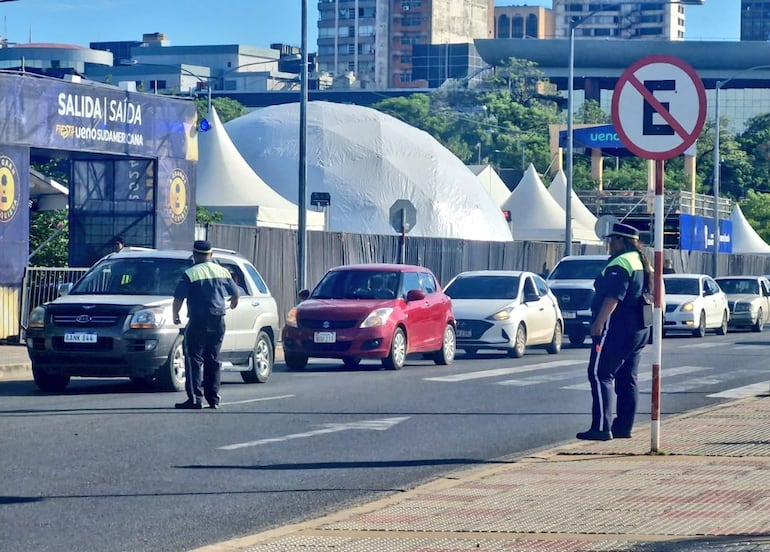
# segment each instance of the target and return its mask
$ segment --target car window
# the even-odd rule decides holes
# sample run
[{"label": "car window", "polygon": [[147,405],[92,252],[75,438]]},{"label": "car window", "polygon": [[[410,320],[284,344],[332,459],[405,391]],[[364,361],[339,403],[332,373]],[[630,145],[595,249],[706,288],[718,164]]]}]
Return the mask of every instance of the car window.
[{"label": "car window", "polygon": [[220,260],[219,263],[229,271],[234,282],[238,288],[241,296],[246,296],[251,294],[248,290],[248,285],[242,271],[236,264]]},{"label": "car window", "polygon": [[434,277],[429,273],[422,272],[420,275],[420,280],[421,288],[429,295],[437,292],[437,286]]},{"label": "car window", "polygon": [[176,286],[185,269],[192,265],[192,261],[187,259],[141,258],[115,258],[99,263],[88,272],[70,291],[70,295],[87,294],[165,295],[172,296]]},{"label": "car window", "polygon": [[524,291],[525,295],[537,295],[536,289],[533,282],[532,282],[531,278],[526,278],[524,282]]},{"label": "car window", "polygon": [[403,275],[403,290],[405,294],[412,290],[417,289],[422,289],[420,282],[419,274],[415,272],[405,272]]},{"label": "car window", "polygon": [[704,291],[704,295],[712,295],[718,292],[719,290],[718,286],[711,279],[707,278],[703,280]]},{"label": "car window", "polygon": [[444,293],[453,299],[514,299],[518,297],[519,281],[519,277],[510,276],[477,275],[471,275],[467,276],[460,276],[450,283],[444,291]]},{"label": "car window", "polygon": [[759,282],[753,279],[739,278],[720,278],[717,282],[722,291],[729,294],[759,294]]},{"label": "car window", "polygon": [[[327,273],[311,293],[311,298],[322,299],[391,299],[397,297],[399,282],[398,271],[336,270]],[[416,289],[419,289],[418,275],[414,273],[417,285]]]},{"label": "car window", "polygon": [[262,277],[256,269],[250,264],[245,264],[247,272],[255,284],[259,292],[263,294],[268,294],[270,293],[268,288]]},{"label": "car window", "polygon": [[664,278],[666,293],[669,294],[692,295],[700,295],[700,289],[699,280],[694,278]]},{"label": "car window", "polygon": [[534,281],[538,292],[540,296],[544,296],[548,295],[549,288],[543,279],[539,277],[535,276]]},{"label": "car window", "polygon": [[589,279],[593,280],[598,276],[607,264],[607,259],[574,259],[576,260],[564,261],[559,263],[548,277],[549,280]]}]

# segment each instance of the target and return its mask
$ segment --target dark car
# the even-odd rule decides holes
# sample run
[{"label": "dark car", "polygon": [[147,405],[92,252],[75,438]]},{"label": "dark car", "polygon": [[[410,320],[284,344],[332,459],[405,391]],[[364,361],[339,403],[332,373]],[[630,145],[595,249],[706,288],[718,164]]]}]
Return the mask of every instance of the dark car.
[{"label": "dark car", "polygon": [[347,366],[355,366],[363,359],[380,359],[386,368],[396,370],[403,366],[407,355],[411,353],[429,354],[437,364],[451,364],[455,354],[455,325],[450,298],[443,293],[433,273],[428,269],[417,266],[389,264],[365,264],[336,267],[330,270],[310,293],[306,290],[300,293],[301,302],[289,312],[282,334],[285,362],[290,369],[303,369],[310,357],[341,359]]}]

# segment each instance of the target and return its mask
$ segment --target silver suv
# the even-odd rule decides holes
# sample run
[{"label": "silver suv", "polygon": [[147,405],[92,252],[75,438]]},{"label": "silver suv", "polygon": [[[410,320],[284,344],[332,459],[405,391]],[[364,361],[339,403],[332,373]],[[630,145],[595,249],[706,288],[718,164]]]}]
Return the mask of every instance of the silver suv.
[{"label": "silver suv", "polygon": [[[136,382],[155,384],[161,391],[183,391],[185,382],[183,336],[172,322],[172,295],[179,277],[193,262],[190,251],[172,251],[125,249],[100,259],[71,289],[61,289],[65,295],[32,310],[26,332],[26,342],[35,383],[42,391],[60,391],[66,387],[72,376],[93,377],[127,377]],[[262,277],[249,261],[233,251],[214,250],[213,260],[229,270],[241,291],[241,298],[237,308],[226,312],[226,331],[220,356],[223,371],[239,371],[244,381],[250,383],[265,383],[272,372],[278,324],[277,305]],[[183,307],[182,320],[187,319]]]},{"label": "silver suv", "polygon": [[595,294],[594,281],[608,262],[609,255],[577,255],[562,258],[547,277],[546,282],[559,303],[565,325],[564,330],[572,345],[579,345],[583,343],[585,338],[590,333],[591,315],[591,303]]}]

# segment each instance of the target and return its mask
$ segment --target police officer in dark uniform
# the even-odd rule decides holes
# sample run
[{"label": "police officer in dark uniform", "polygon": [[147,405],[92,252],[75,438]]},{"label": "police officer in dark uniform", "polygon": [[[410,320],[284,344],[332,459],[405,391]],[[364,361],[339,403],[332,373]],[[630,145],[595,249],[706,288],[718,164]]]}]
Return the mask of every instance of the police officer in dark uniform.
[{"label": "police officer in dark uniform", "polygon": [[210,408],[218,409],[220,400],[219,390],[221,365],[218,359],[225,331],[225,301],[229,296],[229,307],[234,310],[238,303],[239,291],[228,270],[211,260],[213,251],[210,242],[203,240],[196,240],[193,247],[193,266],[187,269],[179,281],[175,290],[172,311],[174,324],[181,324],[180,311],[182,304],[186,299],[189,321],[185,331],[184,343],[186,362],[185,368],[187,401],[175,404],[176,409],[201,409],[203,396],[207,401]]},{"label": "police officer in dark uniform", "polygon": [[[609,261],[594,283],[596,293],[592,305],[592,323],[591,327],[592,347],[588,369],[592,398],[592,422],[589,430],[576,434],[578,439],[606,441],[614,438],[630,438],[638,401],[637,372],[641,353],[648,340],[651,321],[644,316],[642,294],[649,289],[652,279],[650,266],[641,249],[638,232],[634,227],[616,222],[608,236],[610,257]],[[613,422],[611,401],[613,385],[617,399],[617,417]]]}]

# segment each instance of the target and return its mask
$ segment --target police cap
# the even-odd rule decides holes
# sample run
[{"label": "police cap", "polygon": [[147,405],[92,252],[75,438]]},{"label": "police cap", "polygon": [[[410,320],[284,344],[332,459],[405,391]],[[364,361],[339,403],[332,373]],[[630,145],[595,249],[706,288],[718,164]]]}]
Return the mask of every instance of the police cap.
[{"label": "police cap", "polygon": [[212,246],[210,242],[206,240],[196,240],[193,245],[193,252],[199,254],[203,254],[203,255],[207,254],[212,253]]},{"label": "police cap", "polygon": [[639,233],[637,229],[632,226],[626,224],[620,223],[614,223],[611,230],[606,237],[617,236],[638,240],[639,238]]}]

